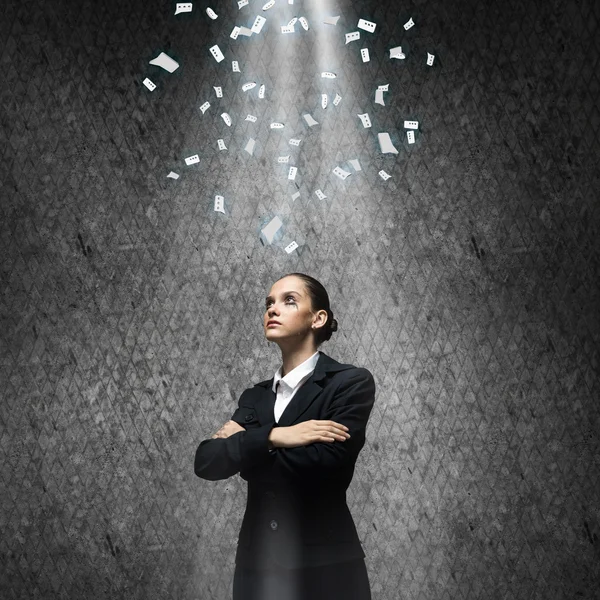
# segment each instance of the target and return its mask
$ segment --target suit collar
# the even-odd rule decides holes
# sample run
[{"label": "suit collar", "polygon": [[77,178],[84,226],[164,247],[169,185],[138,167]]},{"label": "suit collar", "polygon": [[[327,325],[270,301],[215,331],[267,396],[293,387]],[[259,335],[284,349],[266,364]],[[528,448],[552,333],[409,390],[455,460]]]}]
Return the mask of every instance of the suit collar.
[{"label": "suit collar", "polygon": [[313,372],[319,357],[319,351],[314,353],[314,354],[288,373],[285,377],[282,377],[282,373],[283,365],[281,365],[275,374],[273,380],[272,388],[275,393],[276,390],[276,386],[279,381],[283,381],[287,386],[293,389],[305,378],[308,378],[309,374]]}]

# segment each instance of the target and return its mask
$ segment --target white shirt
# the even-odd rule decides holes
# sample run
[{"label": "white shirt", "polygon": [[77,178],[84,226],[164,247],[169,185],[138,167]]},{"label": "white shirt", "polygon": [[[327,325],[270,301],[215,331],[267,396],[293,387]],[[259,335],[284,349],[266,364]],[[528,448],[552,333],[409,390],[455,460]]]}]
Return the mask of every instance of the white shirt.
[{"label": "white shirt", "polygon": [[303,383],[311,376],[315,369],[319,356],[319,350],[305,361],[293,369],[283,378],[281,374],[283,369],[283,365],[278,369],[274,376],[273,389],[277,394],[274,410],[275,421],[278,422],[285,409]]}]

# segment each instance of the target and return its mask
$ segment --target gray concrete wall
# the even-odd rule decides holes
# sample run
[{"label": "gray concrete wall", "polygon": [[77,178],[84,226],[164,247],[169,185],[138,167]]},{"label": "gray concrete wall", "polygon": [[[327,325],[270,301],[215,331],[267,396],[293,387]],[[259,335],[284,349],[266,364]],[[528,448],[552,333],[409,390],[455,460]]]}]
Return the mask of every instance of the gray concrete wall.
[{"label": "gray concrete wall", "polygon": [[[321,349],[338,360],[371,369],[377,384],[377,398],[348,499],[364,547],[374,600],[525,599],[597,599],[600,586],[599,337],[599,5],[593,2],[315,2],[277,3],[262,34],[234,41],[228,36],[235,24],[249,26],[263,6],[258,0],[240,11],[235,1],[210,4],[220,17],[212,22],[197,2],[191,15],[173,16],[175,2],[86,2],[7,0],[0,21],[0,331],[0,520],[1,598],[228,599],[231,595],[235,545],[246,500],[246,483],[237,476],[222,482],[203,482],[192,473],[195,448],[230,418],[242,390],[272,375],[280,361],[279,348],[265,341],[262,328],[263,298],[276,279],[293,270],[312,274],[327,287],[340,329]],[[359,17],[377,22],[377,31],[345,46],[344,33],[355,30]],[[260,244],[259,230],[277,214],[284,226],[272,245]],[[312,29],[284,37],[278,28],[293,16],[307,16]],[[180,62],[172,75],[148,64],[162,50]],[[341,182],[331,170],[357,158],[363,169]],[[287,153],[299,170],[295,186],[275,159]],[[390,132],[399,154],[380,154],[378,132]],[[415,145],[406,144],[404,119],[420,121]],[[250,79],[266,85],[266,99],[240,89]],[[374,104],[375,88],[388,83],[384,106]],[[226,58],[218,64],[207,50],[217,42]],[[214,194],[225,196],[225,214],[213,211]],[[401,44],[406,60],[389,60],[389,49]],[[356,114],[369,112],[374,125],[364,130]],[[320,23],[324,14],[341,15],[336,27]],[[309,130],[301,115],[307,111],[320,123]],[[254,157],[243,151],[250,136],[256,138]],[[187,168],[184,158],[197,152],[201,163]],[[225,110],[235,118],[229,129],[218,116]],[[153,93],[141,85],[145,76],[158,84]],[[320,71],[336,71],[337,80],[321,80]],[[270,131],[271,121],[285,122],[284,132]],[[370,48],[371,62],[360,61],[361,47]],[[330,94],[328,109],[320,108],[321,92]],[[433,68],[425,65],[426,51],[436,54]],[[294,239],[300,247],[289,255],[283,249]],[[297,149],[286,143],[294,135],[304,140]],[[224,137],[228,151],[217,151],[217,138]],[[208,99],[212,106],[204,115],[197,108]],[[216,99],[214,85],[223,86],[224,99]]]}]

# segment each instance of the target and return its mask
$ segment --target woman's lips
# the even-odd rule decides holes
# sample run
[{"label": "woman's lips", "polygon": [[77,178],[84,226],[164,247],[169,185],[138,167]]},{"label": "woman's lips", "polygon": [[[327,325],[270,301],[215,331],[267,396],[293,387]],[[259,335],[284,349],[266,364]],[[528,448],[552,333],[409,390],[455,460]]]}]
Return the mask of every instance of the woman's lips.
[{"label": "woman's lips", "polygon": [[267,327],[277,326],[281,324],[278,323],[269,323]]}]

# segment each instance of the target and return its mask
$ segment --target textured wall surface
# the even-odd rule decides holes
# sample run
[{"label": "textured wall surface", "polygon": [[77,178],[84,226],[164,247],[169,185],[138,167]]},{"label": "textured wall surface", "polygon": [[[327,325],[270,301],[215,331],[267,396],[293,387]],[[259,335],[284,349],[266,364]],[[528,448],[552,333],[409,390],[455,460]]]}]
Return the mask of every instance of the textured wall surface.
[{"label": "textured wall surface", "polygon": [[[202,481],[193,474],[194,449],[231,417],[242,390],[272,375],[280,363],[279,348],[263,338],[263,301],[272,283],[289,271],[307,272],[325,283],[340,330],[320,349],[338,360],[369,368],[376,380],[378,394],[347,500],[364,547],[374,600],[525,599],[600,598],[599,166],[600,162],[600,6],[591,1],[355,1],[277,0],[260,35],[230,39],[234,24],[250,27],[264,2],[195,2],[193,13],[174,16],[175,2],[99,0],[95,2],[4,0],[0,22],[0,395],[0,584],[1,598],[230,599],[235,547],[246,499],[246,483],[238,476],[219,482]],[[276,215],[284,225],[271,245],[260,243],[260,229]],[[377,29],[346,45],[343,34],[356,30],[359,17],[376,22]],[[162,50],[181,64],[173,74],[147,63]],[[311,28],[283,36],[279,27],[304,14]],[[377,133],[389,132],[399,154],[381,154]],[[403,120],[419,120],[415,144],[408,144]],[[374,103],[375,88],[388,83],[384,106]],[[298,169],[297,180],[288,182],[284,154]],[[218,43],[226,58],[218,64],[207,49]],[[406,60],[390,60],[389,48],[402,45]],[[331,172],[338,165],[353,173],[344,182]],[[225,197],[225,213],[214,212],[214,195]],[[364,129],[357,115],[368,111],[373,127]],[[188,168],[183,158],[198,153],[201,162]],[[257,141],[253,157],[243,150],[250,137]],[[326,15],[341,15],[336,26],[322,23]],[[158,85],[152,93],[141,84],[146,76]],[[226,110],[234,121],[229,129],[219,115]],[[372,60],[363,64],[359,49],[367,47]],[[308,128],[304,115],[309,112],[320,124]],[[268,128],[272,120],[286,124],[282,132]],[[240,88],[247,80],[259,83],[248,93]],[[219,16],[213,22],[204,10],[209,4]],[[355,173],[348,160],[358,159],[363,170]],[[299,247],[289,254],[283,249],[295,239]],[[338,74],[334,80],[320,78],[323,70]],[[436,56],[433,67],[426,66],[427,51]]]}]

